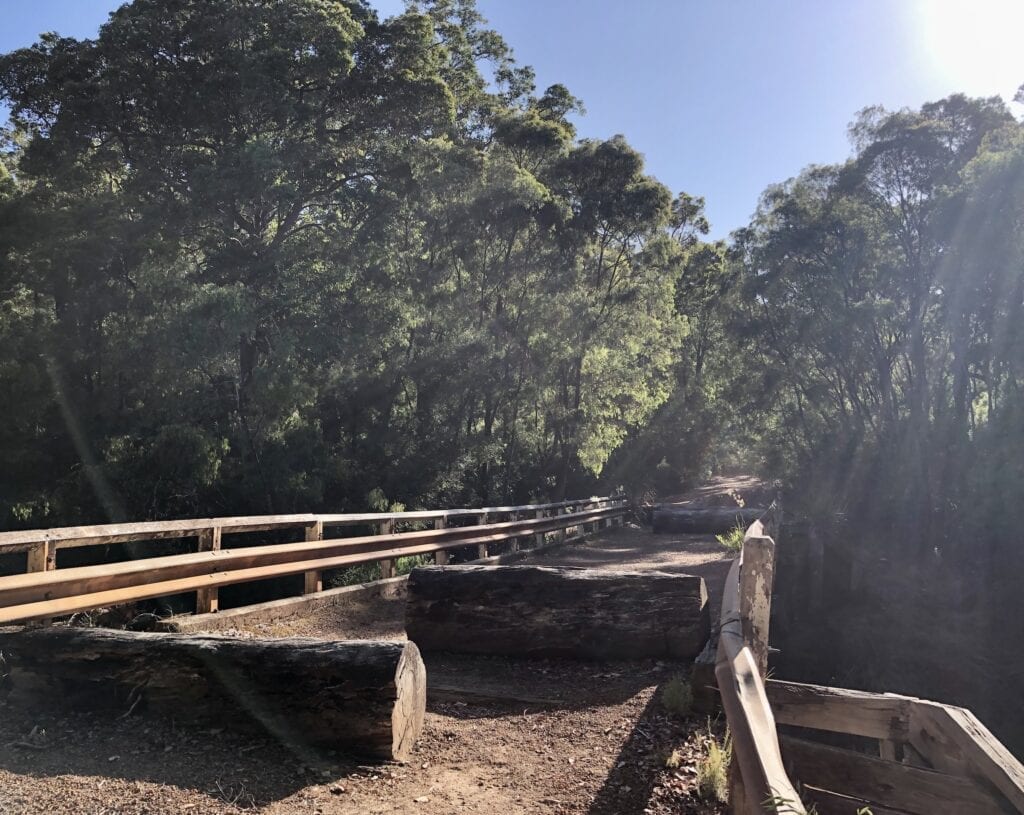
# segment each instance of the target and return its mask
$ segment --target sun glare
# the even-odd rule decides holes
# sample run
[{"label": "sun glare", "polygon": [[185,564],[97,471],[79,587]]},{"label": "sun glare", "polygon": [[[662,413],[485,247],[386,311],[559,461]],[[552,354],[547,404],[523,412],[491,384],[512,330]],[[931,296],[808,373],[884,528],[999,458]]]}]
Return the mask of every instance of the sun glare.
[{"label": "sun glare", "polygon": [[929,68],[953,89],[976,95],[1000,94],[1011,99],[1017,87],[1024,82],[1024,50],[1021,46],[1021,34],[1024,29],[1024,0],[918,0],[916,22]]}]

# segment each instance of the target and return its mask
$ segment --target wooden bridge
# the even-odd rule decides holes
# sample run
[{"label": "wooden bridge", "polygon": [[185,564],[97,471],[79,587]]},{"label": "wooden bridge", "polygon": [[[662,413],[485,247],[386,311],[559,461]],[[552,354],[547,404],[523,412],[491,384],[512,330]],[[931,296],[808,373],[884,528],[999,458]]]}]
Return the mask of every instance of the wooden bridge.
[{"label": "wooden bridge", "polygon": [[[730,807],[735,813],[786,812],[906,814],[1024,813],[1024,768],[968,710],[910,697],[786,682],[766,678],[771,601],[779,520],[775,506],[747,529],[741,555],[734,561],[726,583],[717,635],[695,666],[695,677],[712,675],[733,736],[734,763],[730,773]],[[382,577],[393,576],[397,558],[427,555],[437,564],[448,564],[450,552],[463,549],[476,562],[513,557],[531,547],[554,545],[621,522],[628,509],[623,497],[609,496],[546,504],[398,513],[322,514],[218,518],[64,528],[0,534],[0,554],[25,553],[25,573],[0,578],[0,623],[8,624],[51,619],[98,607],[194,592],[196,614],[217,612],[220,587],[303,574],[303,594],[314,597],[322,591],[324,571],[380,562]],[[160,556],[144,556],[87,566],[64,566],[58,552],[72,548],[168,540],[194,541],[194,551]],[[290,543],[222,547],[224,536],[289,530],[303,539]],[[375,534],[331,538],[332,530],[369,526]]]}]

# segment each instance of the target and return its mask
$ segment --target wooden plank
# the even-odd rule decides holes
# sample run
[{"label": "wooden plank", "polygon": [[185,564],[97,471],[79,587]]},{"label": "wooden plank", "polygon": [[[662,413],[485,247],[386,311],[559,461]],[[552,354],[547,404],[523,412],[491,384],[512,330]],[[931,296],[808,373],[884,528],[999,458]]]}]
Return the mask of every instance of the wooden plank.
[{"label": "wooden plank", "polygon": [[774,578],[775,544],[771,538],[753,535],[748,531],[743,543],[742,565],[740,575],[740,611],[743,628],[744,642],[750,647],[762,678],[766,675],[767,669],[771,597]]},{"label": "wooden plank", "polygon": [[[0,622],[37,619],[108,605],[237,583],[368,562],[504,540],[541,528],[557,529],[560,524],[573,523],[591,512],[571,516],[497,524],[485,527],[464,527],[388,535],[386,542],[375,536],[197,553],[0,578]],[[603,512],[612,513],[622,510],[612,509]]]},{"label": "wooden plank", "polygon": [[[432,520],[443,517],[480,515],[481,511],[500,512],[524,511],[538,508],[554,508],[574,505],[580,502],[567,501],[558,503],[477,509],[470,508],[389,513],[306,514],[246,516],[121,523],[0,532],[0,553],[27,551],[42,541],[51,541],[59,548],[197,536],[204,529],[219,526],[224,534],[230,534],[301,527],[317,521],[329,526],[374,524],[387,520]],[[617,507],[625,504],[625,498],[611,498]]]},{"label": "wooden plank", "polygon": [[44,541],[33,545],[28,551],[27,564],[27,573],[51,571],[56,568],[56,548],[52,541]]},{"label": "wooden plank", "polygon": [[[343,547],[332,548],[330,557],[323,551],[315,559],[295,561],[287,560],[266,565],[268,559],[260,554],[273,547],[262,547],[234,552],[222,550],[216,559],[206,565],[206,571],[186,577],[169,579],[167,575],[180,574],[180,569],[162,570],[165,580],[155,581],[151,569],[120,588],[71,593],[59,598],[30,601],[15,605],[0,606],[0,624],[63,615],[98,607],[192,591],[199,589],[261,580],[318,569],[340,568],[378,560],[383,556],[397,557],[429,553],[442,548],[457,548],[476,544],[483,539],[494,541],[507,539],[510,533],[500,532],[436,543],[405,544],[397,548],[383,549],[378,542],[367,550],[353,552]],[[399,536],[389,536],[391,540],[412,537],[420,533],[407,533]],[[162,560],[183,560],[197,555],[182,555]],[[79,570],[70,570],[51,572],[55,577]],[[111,567],[80,567],[80,570],[103,570]],[[222,565],[231,566],[231,571],[216,571]],[[136,564],[112,564],[119,569]],[[290,544],[278,548],[296,547],[301,544]],[[475,528],[461,528],[460,533]],[[48,594],[43,586],[43,599]],[[1,585],[11,578],[2,578]]]},{"label": "wooden plank", "polygon": [[[196,595],[196,614],[211,613],[219,610],[218,588],[201,588]],[[198,537],[199,541],[198,548],[199,552],[213,552],[221,550],[222,532],[220,526],[201,531]]]},{"label": "wooden plank", "polygon": [[778,724],[796,726],[838,733],[843,733],[881,740],[905,741],[908,736],[911,704],[916,700],[910,697],[874,693],[768,679],[765,684],[767,696]]},{"label": "wooden plank", "polygon": [[987,791],[971,780],[931,770],[922,769],[843,749],[790,737],[782,736],[781,743],[785,762],[794,777],[802,783],[917,815],[1006,815],[1002,805]]},{"label": "wooden plank", "polygon": [[[322,570],[317,570],[304,573],[304,583],[303,594],[311,594],[321,592],[323,588]],[[318,521],[305,528],[304,541],[319,541],[323,540],[323,521]]]},{"label": "wooden plank", "polygon": [[910,713],[910,744],[938,770],[980,780],[996,789],[1017,812],[1024,812],[1024,767],[980,721],[968,709],[916,699]]},{"label": "wooden plank", "polygon": [[794,786],[785,771],[777,739],[775,722],[764,692],[764,687],[749,647],[741,647],[737,650],[730,644],[738,642],[736,638],[724,632],[719,641],[719,661],[716,667],[716,678],[732,735],[734,755],[742,774],[743,795],[749,812],[762,812],[762,804],[768,801],[778,802],[775,812],[807,815]]},{"label": "wooden plank", "polygon": [[238,532],[261,531],[298,527],[316,520],[315,515],[299,515],[257,516],[240,516],[172,521],[141,522],[57,528],[0,533],[0,553],[27,550],[40,541],[51,541],[57,549],[146,540],[158,540],[197,536],[205,529],[220,526],[225,534]]},{"label": "wooden plank", "polygon": [[804,784],[803,789],[805,799],[814,806],[818,815],[862,815],[867,811],[872,815],[913,815],[905,810],[897,810],[860,799],[850,797]]}]

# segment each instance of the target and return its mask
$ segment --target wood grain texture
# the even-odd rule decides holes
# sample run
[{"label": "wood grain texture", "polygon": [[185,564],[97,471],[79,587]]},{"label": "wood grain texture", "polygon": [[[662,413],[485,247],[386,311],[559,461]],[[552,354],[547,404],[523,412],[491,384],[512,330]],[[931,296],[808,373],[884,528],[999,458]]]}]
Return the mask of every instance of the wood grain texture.
[{"label": "wood grain texture", "polygon": [[826,745],[784,736],[781,741],[785,763],[792,776],[803,783],[861,800],[918,815],[1005,815],[1004,805],[991,794],[969,779],[914,767]]},{"label": "wood grain texture", "polygon": [[371,641],[334,642],[313,639],[247,640],[227,637],[145,633],[92,629],[53,628],[0,633],[0,648],[14,671],[14,680],[40,692],[55,682],[61,689],[61,696],[76,707],[114,705],[125,707],[137,697],[146,705],[171,711],[177,718],[246,728],[263,727],[288,744],[345,749],[353,753],[387,760],[405,758],[422,729],[426,697],[426,672],[415,644]]},{"label": "wood grain texture", "polygon": [[655,572],[634,572],[528,566],[450,566],[414,569],[409,578],[406,612],[406,632],[423,650],[531,656],[557,656],[588,659],[625,659],[650,657],[693,658],[704,645],[710,629],[706,587],[701,577]]},{"label": "wood grain texture", "polygon": [[1016,812],[1024,812],[1024,767],[968,709],[916,699],[910,714],[910,744],[936,769],[974,779],[995,789],[1007,800]]},{"label": "wood grain texture", "polygon": [[837,733],[843,733],[883,740],[906,741],[909,733],[909,721],[911,706],[916,700],[910,697],[886,694],[881,694],[769,679],[765,684],[767,695],[778,724],[797,726]]}]

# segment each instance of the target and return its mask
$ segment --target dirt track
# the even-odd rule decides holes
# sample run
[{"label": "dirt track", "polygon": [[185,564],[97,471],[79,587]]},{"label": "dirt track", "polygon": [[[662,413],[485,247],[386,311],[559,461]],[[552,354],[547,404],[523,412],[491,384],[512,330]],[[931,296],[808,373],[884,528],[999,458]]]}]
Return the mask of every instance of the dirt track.
[{"label": "dirt track", "polygon": [[[344,757],[229,732],[184,732],[171,720],[139,715],[30,713],[0,701],[0,815],[15,813],[217,813],[423,813],[535,813],[605,815],[628,813],[655,815],[720,812],[719,808],[700,801],[694,791],[695,768],[710,726],[705,717],[673,718],[663,709],[657,688],[672,677],[688,674],[689,665],[647,661],[599,664],[446,657],[427,661],[433,685],[471,686],[507,698],[455,701],[458,696],[439,694],[430,700],[424,733],[408,765],[361,766]],[[585,543],[534,557],[532,563],[600,568],[656,569],[702,574],[708,585],[715,616],[729,556],[712,538],[675,535],[653,536],[645,530],[629,527],[604,533]],[[237,632],[238,636],[314,636],[336,638],[402,638],[402,601],[377,599],[360,608],[328,609],[301,620]],[[30,748],[11,744],[25,739],[33,727],[39,728]],[[678,749],[680,766],[668,769],[664,758]]]}]

